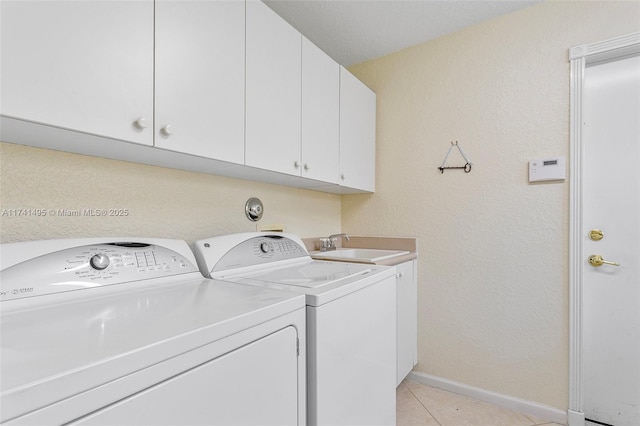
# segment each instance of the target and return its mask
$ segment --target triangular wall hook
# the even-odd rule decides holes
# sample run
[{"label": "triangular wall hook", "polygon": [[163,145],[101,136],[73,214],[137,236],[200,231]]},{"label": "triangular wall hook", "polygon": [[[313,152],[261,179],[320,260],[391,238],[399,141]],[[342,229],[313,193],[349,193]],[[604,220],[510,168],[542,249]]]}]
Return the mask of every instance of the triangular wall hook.
[{"label": "triangular wall hook", "polygon": [[[441,166],[437,168],[443,173],[445,169],[463,169],[467,173],[471,172],[472,163],[469,161],[461,147],[458,143],[458,141],[454,141],[456,142],[451,142],[451,145],[446,155],[445,156]],[[466,162],[464,166],[449,167],[445,167],[446,162],[451,152],[454,147],[458,148],[460,153]]]}]

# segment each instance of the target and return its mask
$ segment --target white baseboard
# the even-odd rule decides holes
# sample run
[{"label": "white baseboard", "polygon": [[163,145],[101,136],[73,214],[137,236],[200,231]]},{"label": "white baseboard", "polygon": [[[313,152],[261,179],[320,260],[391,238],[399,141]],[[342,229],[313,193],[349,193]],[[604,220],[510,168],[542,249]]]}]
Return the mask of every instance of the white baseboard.
[{"label": "white baseboard", "polygon": [[525,414],[566,425],[568,420],[567,416],[567,412],[551,407],[534,402],[525,400],[510,396],[497,393],[439,377],[412,371],[407,377],[408,380],[476,399],[487,402]]}]

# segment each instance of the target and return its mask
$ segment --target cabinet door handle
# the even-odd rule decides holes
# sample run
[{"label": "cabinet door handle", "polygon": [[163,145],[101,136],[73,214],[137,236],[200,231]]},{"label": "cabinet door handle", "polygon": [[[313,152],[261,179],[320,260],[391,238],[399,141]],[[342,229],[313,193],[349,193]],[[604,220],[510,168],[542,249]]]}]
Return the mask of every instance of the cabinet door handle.
[{"label": "cabinet door handle", "polygon": [[161,130],[161,132],[167,136],[169,136],[173,134],[173,130],[171,126],[172,125],[166,124]]},{"label": "cabinet door handle", "polygon": [[148,126],[147,121],[146,123],[146,118],[142,117],[140,117],[134,122],[134,126],[141,130],[147,128]]},{"label": "cabinet door handle", "polygon": [[294,164],[294,166],[297,170],[300,166],[300,165],[299,161],[295,161]]},{"label": "cabinet door handle", "polygon": [[308,171],[310,168],[306,162],[303,167],[305,171]]},{"label": "cabinet door handle", "polygon": [[398,274],[397,272],[396,277],[399,279],[403,277],[403,273],[401,272],[399,273]]}]

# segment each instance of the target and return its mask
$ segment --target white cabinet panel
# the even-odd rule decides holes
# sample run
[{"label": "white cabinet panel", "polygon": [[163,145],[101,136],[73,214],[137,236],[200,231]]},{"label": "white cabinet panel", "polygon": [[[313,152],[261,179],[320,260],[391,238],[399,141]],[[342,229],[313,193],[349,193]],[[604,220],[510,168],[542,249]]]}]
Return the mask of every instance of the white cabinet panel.
[{"label": "white cabinet panel", "polygon": [[341,66],[340,79],[340,164],[341,184],[348,187],[374,192],[375,186],[376,97],[375,93],[366,86],[344,68]]},{"label": "white cabinet panel", "polygon": [[[156,5],[155,96],[155,145],[162,148],[240,164],[244,163],[244,107],[245,35],[245,6],[243,1],[172,1],[157,0]],[[169,135],[165,126],[169,126]]]},{"label": "white cabinet panel", "polygon": [[302,42],[302,143],[301,176],[332,183],[339,183],[339,89],[339,78],[340,68],[338,64],[310,41],[303,37]]},{"label": "white cabinet panel", "polygon": [[[32,121],[133,142],[151,145],[153,140],[153,13],[154,4],[152,0],[134,1],[18,1],[2,0],[1,5],[1,114]],[[138,118],[144,118],[149,128],[139,128],[134,124]]]},{"label": "white cabinet panel", "polygon": [[307,307],[307,329],[315,328],[315,333],[306,333],[309,340],[307,379],[309,384],[308,407],[310,425],[394,425],[396,416],[395,379],[396,356],[394,343],[396,339],[395,302],[395,284],[392,276],[319,307]]},{"label": "white cabinet panel", "polygon": [[397,265],[397,274],[396,278],[397,292],[397,322],[398,326],[397,343],[397,386],[404,379],[417,363],[417,287],[416,260]]},{"label": "white cabinet panel", "polygon": [[246,6],[246,120],[245,165],[290,174],[299,175],[301,121],[301,34],[259,0],[248,0]]}]

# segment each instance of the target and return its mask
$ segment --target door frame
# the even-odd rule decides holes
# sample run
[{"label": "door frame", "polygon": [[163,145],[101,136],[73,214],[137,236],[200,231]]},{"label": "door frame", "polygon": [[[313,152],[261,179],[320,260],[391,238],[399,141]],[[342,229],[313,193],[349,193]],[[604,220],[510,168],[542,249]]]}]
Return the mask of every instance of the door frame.
[{"label": "door frame", "polygon": [[587,65],[613,60],[640,53],[640,32],[637,32],[595,43],[576,46],[569,50],[571,83],[570,94],[570,216],[569,239],[569,280],[570,302],[569,365],[569,407],[567,412],[568,426],[582,426],[586,423],[583,408],[583,322],[582,299],[583,291],[582,270],[584,262],[582,258],[583,246],[583,154],[583,136],[582,132],[584,73]]}]

